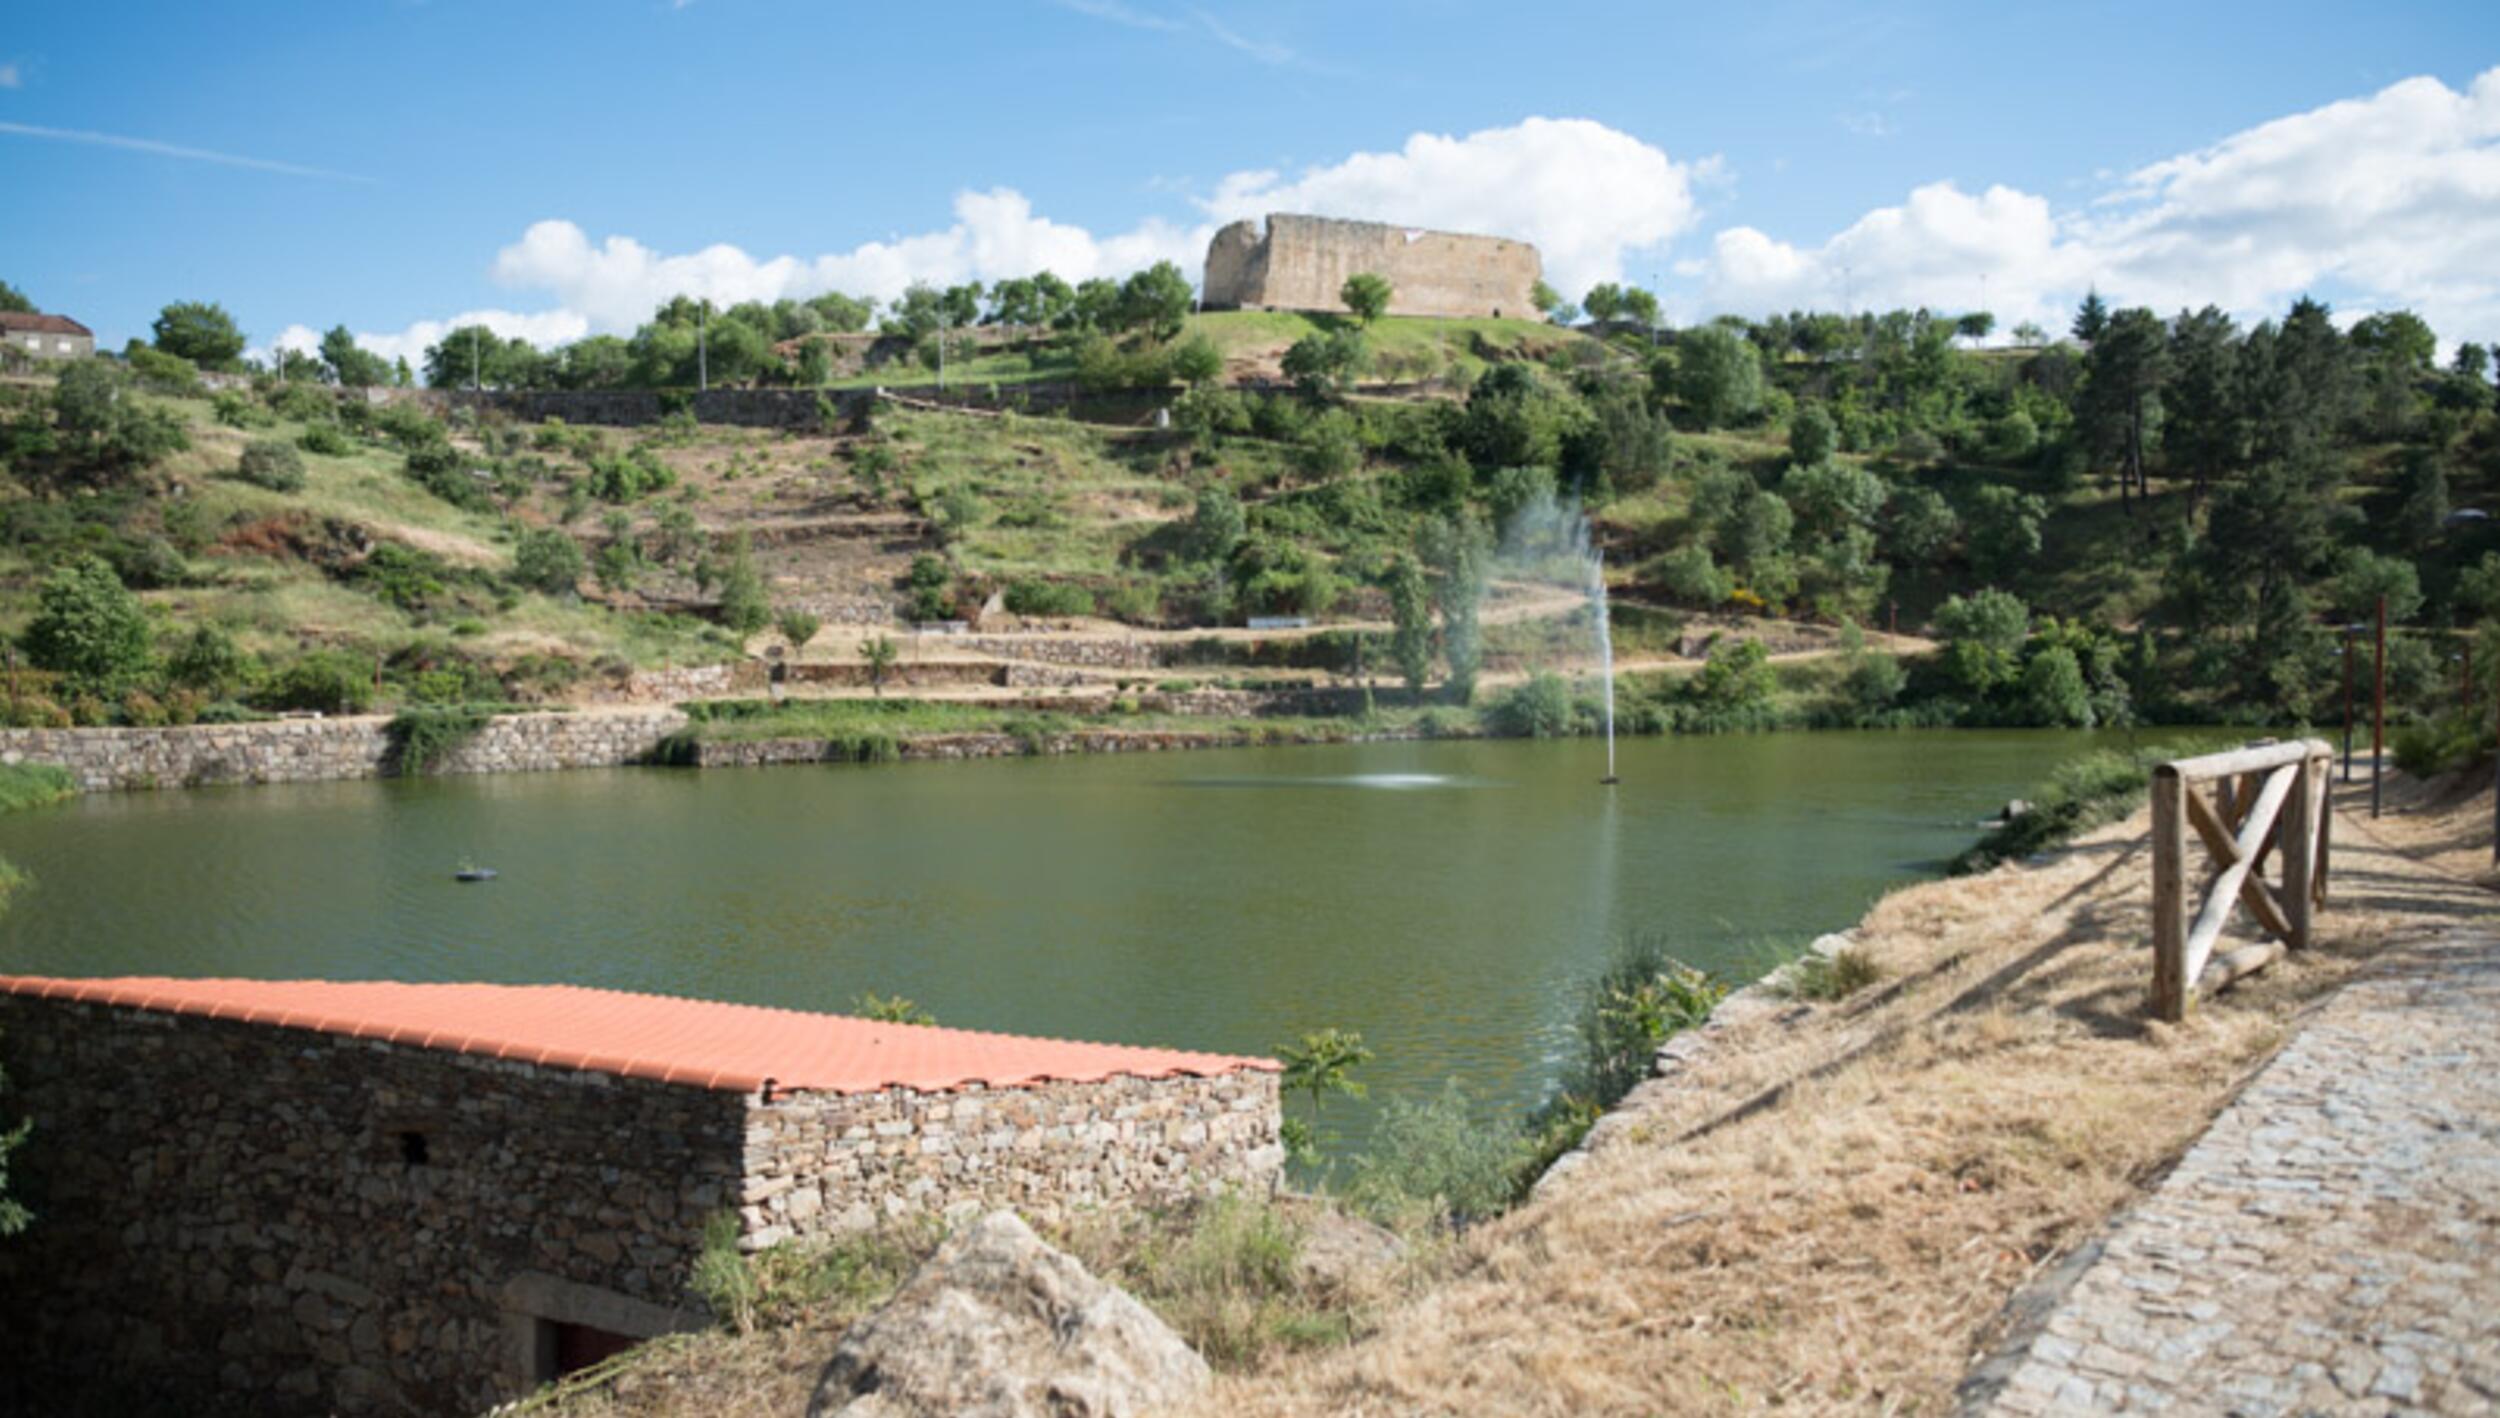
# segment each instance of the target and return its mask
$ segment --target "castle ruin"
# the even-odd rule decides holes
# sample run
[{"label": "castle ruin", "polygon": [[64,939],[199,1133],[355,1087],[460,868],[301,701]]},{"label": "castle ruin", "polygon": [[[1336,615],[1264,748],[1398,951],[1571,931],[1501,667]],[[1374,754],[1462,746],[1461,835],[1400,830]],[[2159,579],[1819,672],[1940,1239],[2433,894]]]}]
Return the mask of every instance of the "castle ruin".
[{"label": "castle ruin", "polygon": [[1212,238],[1205,264],[1203,303],[1207,309],[1267,309],[1338,312],[1348,309],[1338,295],[1346,279],[1364,271],[1384,276],[1393,286],[1390,314],[1452,318],[1479,317],[1537,318],[1532,292],[1542,273],[1535,246],[1505,239],[1300,215],[1270,214],[1262,223],[1245,220],[1225,226]]}]

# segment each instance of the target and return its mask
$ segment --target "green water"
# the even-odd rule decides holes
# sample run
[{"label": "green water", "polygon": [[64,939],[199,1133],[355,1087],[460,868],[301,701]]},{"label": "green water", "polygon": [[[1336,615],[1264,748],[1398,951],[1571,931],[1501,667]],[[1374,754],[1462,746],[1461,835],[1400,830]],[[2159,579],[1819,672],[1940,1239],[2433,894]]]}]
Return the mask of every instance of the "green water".
[{"label": "green water", "polygon": [[[35,878],[0,921],[0,972],[567,982],[833,1011],[867,991],[910,996],[951,1026],[1266,1054],[1303,1030],[1359,1028],[1381,1057],[1368,1071],[1376,1102],[1457,1078],[1490,1106],[1524,1107],[1546,1089],[1566,1041],[1573,989],[1629,931],[1659,932],[1689,961],[1739,977],[1763,968],[1764,946],[1846,926],[1887,886],[1927,872],[1975,838],[1977,820],[2101,735],[2029,732],[1941,732],[1644,739],[1621,746],[1621,787],[1599,788],[1603,749],[1592,743],[1416,743],[1008,761],[722,771],[625,770],[101,795],[0,820],[0,851]],[[460,886],[450,875],[465,857],[501,870],[496,883]],[[1368,1114],[1347,1117],[1348,1143],[1359,1145]]]}]

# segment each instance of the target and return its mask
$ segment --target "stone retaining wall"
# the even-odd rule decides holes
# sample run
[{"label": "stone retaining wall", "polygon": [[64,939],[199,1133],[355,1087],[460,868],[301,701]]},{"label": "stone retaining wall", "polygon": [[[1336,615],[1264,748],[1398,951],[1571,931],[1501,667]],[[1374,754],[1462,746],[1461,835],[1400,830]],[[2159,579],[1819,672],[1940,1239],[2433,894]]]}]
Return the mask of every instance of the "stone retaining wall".
[{"label": "stone retaining wall", "polygon": [[[0,729],[0,763],[49,762],[68,769],[88,791],[244,783],[300,782],[385,776],[395,770],[387,715],[156,728]],[[510,715],[494,718],[477,735],[427,766],[428,773],[491,773],[624,765],[645,760],[663,737],[685,726],[686,716],[671,707],[638,711]]]},{"label": "stone retaining wall", "polygon": [[1243,1071],[1214,1077],[1112,1078],[1097,1082],[932,1094],[896,1089],[861,1095],[795,1095],[750,1109],[740,1205],[747,1246],[756,1249],[796,1237],[861,1230],[897,1218],[1011,1205],[1028,1215],[1057,1215],[1141,1198],[1177,1198],[1221,1183],[1266,1189],[1280,1170],[1278,1074]]},{"label": "stone retaining wall", "polygon": [[1227,1185],[1268,1187],[1279,1171],[1277,1075],[1261,1072],[938,1093],[755,1096],[266,1025],[0,993],[0,1064],[8,1072],[7,1115],[35,1120],[33,1139],[12,1158],[11,1190],[37,1213],[32,1229],[0,1246],[0,1323],[18,1370],[0,1397],[50,1384],[75,1393],[106,1379],[140,1383],[139,1411],[185,1411],[220,1393],[269,1414],[479,1412],[550,1377],[559,1324],[643,1337],[700,1322],[686,1286],[708,1216],[734,1208],[747,1249],[911,1215],[952,1215],[1007,1204],[1040,1216]]}]

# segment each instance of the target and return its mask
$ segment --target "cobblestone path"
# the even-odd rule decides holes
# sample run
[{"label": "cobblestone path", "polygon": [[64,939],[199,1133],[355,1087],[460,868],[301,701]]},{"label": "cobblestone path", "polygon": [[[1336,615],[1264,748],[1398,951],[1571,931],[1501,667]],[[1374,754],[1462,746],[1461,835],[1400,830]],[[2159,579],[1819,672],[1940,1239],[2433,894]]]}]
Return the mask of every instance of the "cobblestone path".
[{"label": "cobblestone path", "polygon": [[2112,1412],[2263,1415],[2500,1413],[2500,931],[2489,925],[2452,927],[2391,951],[2321,1007],[2148,1198],[2121,1218],[1983,1412],[2020,1415]]}]

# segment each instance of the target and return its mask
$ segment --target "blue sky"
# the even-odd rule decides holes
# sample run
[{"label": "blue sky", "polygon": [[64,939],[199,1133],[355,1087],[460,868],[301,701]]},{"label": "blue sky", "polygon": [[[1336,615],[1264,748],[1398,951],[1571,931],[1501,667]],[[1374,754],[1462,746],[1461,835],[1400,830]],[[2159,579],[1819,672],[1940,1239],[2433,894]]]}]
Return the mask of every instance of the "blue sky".
[{"label": "blue sky", "polygon": [[[546,340],[623,325],[675,285],[730,299],[1002,274],[1031,259],[1106,272],[1168,254],[1192,269],[1210,223],[1275,206],[1505,232],[1538,241],[1567,292],[1591,279],[1655,280],[1676,314],[1906,301],[2046,316],[2086,283],[2164,307],[2204,298],[2252,312],[2313,288],[2352,308],[2418,303],[2451,338],[2500,337],[2500,75],[2500,7],[2489,3],[2008,3],[1874,7],[1820,0],[1712,6],[1008,0],[952,6],[848,6],[808,0],[423,0],[236,5],[18,2],[0,22],[0,275],[118,344],[173,298],[222,300],[258,343],[340,322],[395,353],[462,313]],[[176,146],[188,155],[59,136],[74,132]]]}]

